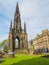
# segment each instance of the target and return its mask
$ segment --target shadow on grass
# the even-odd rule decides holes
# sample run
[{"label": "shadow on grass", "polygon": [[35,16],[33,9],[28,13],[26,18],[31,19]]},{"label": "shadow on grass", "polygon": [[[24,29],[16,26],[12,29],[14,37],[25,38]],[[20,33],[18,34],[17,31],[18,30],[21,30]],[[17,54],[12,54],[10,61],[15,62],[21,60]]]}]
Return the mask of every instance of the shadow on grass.
[{"label": "shadow on grass", "polygon": [[49,58],[49,55],[43,55],[45,56],[41,56],[44,58]]},{"label": "shadow on grass", "polygon": [[48,62],[41,57],[39,58],[34,58],[27,60],[23,60],[13,64],[11,65],[49,65],[49,60]]},{"label": "shadow on grass", "polygon": [[0,59],[0,63],[4,62],[4,59]]}]

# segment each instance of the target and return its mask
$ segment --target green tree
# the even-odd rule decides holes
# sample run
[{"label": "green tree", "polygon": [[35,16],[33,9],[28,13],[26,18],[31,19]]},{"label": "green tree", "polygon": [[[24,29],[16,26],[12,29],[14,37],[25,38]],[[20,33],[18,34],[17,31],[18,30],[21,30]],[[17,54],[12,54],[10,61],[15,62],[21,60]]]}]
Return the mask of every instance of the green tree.
[{"label": "green tree", "polygon": [[4,51],[8,51],[8,46],[5,46],[4,49]]}]

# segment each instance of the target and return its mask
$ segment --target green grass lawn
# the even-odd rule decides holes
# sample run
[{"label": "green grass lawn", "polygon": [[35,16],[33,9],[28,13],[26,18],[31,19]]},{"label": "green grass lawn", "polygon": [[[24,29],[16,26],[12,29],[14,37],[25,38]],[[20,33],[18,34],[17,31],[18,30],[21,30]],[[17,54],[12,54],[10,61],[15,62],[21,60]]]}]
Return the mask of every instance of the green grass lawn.
[{"label": "green grass lawn", "polygon": [[0,64],[1,65],[49,65],[49,58],[45,58],[41,56],[43,55],[33,55],[35,56],[31,55],[27,55],[21,54],[17,54],[16,53],[15,58],[7,58],[7,57],[3,59],[5,60],[1,63]]}]

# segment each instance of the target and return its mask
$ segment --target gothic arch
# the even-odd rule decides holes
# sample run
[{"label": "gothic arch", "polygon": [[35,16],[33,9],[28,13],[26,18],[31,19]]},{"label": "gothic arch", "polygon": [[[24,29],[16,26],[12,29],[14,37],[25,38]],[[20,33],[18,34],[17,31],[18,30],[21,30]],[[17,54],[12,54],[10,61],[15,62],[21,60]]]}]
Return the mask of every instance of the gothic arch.
[{"label": "gothic arch", "polygon": [[[18,46],[17,49],[20,49],[20,39],[19,36],[16,36],[15,39],[14,39],[15,43],[14,44],[16,45],[17,44]],[[17,42],[17,43],[16,43]]]}]

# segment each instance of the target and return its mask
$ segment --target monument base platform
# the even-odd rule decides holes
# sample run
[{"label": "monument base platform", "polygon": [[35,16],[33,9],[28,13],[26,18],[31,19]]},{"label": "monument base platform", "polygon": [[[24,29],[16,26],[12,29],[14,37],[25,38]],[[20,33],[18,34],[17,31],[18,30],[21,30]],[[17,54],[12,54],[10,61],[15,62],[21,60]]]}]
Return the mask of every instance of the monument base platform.
[{"label": "monument base platform", "polygon": [[10,58],[13,58],[15,54],[13,53],[15,52],[9,52],[8,55]]}]

